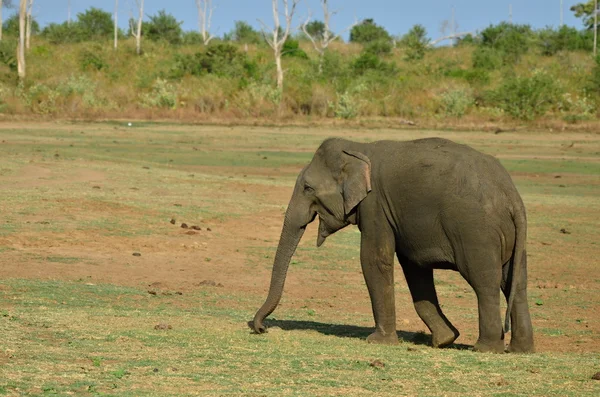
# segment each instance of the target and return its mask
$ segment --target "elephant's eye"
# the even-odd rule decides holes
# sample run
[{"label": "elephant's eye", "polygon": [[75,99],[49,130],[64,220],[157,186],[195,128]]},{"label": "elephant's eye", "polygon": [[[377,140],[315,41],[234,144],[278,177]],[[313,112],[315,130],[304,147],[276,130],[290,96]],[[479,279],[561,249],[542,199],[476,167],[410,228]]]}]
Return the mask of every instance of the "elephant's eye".
[{"label": "elephant's eye", "polygon": [[314,190],[310,185],[306,184],[304,186],[304,192],[308,194],[313,194],[314,192]]}]

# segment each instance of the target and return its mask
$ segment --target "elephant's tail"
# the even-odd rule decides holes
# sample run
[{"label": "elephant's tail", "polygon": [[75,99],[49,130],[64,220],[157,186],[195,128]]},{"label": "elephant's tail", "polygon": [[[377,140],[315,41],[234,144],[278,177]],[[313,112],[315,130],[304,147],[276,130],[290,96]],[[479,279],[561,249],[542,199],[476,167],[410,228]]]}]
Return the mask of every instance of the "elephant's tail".
[{"label": "elephant's tail", "polygon": [[515,227],[515,244],[512,259],[512,269],[509,269],[510,279],[505,281],[510,283],[510,293],[508,298],[506,314],[505,318],[504,331],[506,333],[510,331],[510,315],[514,303],[514,299],[517,292],[519,276],[523,270],[523,261],[526,254],[527,220],[524,207],[521,205],[520,209],[513,216]]}]

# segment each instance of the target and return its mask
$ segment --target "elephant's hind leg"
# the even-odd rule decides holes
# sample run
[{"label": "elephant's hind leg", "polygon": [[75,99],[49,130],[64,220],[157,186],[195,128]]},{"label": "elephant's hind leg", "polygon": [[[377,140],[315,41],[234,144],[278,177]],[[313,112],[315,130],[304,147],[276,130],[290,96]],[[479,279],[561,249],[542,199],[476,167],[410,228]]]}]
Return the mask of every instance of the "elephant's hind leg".
[{"label": "elephant's hind leg", "polygon": [[[510,314],[511,324],[511,340],[508,348],[508,352],[529,353],[534,352],[534,347],[533,332],[527,297],[527,269],[526,271],[527,262],[526,253],[524,253],[521,268],[521,274],[517,275],[517,288],[512,309]],[[511,271],[512,266],[508,264],[504,266],[503,274],[502,290],[508,302],[508,300],[511,290],[511,277],[514,277]]]},{"label": "elephant's hind leg", "polygon": [[451,323],[443,313],[439,305],[433,278],[433,270],[419,267],[403,258],[399,258],[414,304],[414,306],[419,316],[424,322],[430,330],[432,334],[432,343],[433,347],[442,348],[451,344],[459,337],[459,332]]}]

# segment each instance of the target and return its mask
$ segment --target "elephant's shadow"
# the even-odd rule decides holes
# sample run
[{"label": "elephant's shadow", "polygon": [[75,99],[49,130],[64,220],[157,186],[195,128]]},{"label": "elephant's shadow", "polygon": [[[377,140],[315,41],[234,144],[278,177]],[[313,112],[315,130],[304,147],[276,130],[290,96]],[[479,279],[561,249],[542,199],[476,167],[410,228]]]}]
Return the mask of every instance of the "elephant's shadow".
[{"label": "elephant's shadow", "polygon": [[[373,332],[373,328],[363,327],[351,325],[337,324],[331,324],[312,321],[280,320],[271,319],[265,320],[265,324],[268,328],[277,327],[283,330],[313,330],[325,335],[329,335],[339,337],[355,338],[364,339]],[[401,341],[418,345],[427,345],[431,346],[431,335],[420,332],[414,332],[398,330],[397,333],[400,340]],[[472,349],[473,345],[455,344],[446,347],[450,349],[463,350]]]}]

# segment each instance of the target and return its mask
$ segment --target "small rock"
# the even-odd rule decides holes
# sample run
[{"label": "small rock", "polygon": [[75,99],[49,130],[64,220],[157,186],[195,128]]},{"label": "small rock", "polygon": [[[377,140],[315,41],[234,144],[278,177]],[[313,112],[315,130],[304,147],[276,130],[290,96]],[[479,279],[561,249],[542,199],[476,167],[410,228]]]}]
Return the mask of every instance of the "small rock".
[{"label": "small rock", "polygon": [[186,232],[185,233],[185,234],[190,235],[196,235],[197,233],[196,231],[190,230]]},{"label": "small rock", "polygon": [[174,203],[173,206],[180,207],[182,207],[182,204],[176,203]]},{"label": "small rock", "polygon": [[138,257],[142,256],[141,255],[141,253],[137,252],[135,252],[131,255]]},{"label": "small rock", "polygon": [[157,291],[153,290],[148,290],[147,292],[152,295],[157,295]]},{"label": "small rock", "polygon": [[143,166],[142,168],[144,169],[148,169],[147,170],[151,168],[147,166]]},{"label": "small rock", "polygon": [[212,231],[212,230],[209,226],[206,230],[210,232]]},{"label": "small rock", "polygon": [[561,175],[555,175],[554,178],[558,179],[562,177]]},{"label": "small rock", "polygon": [[158,368],[154,368],[153,371],[155,373],[159,372],[159,369]]},{"label": "small rock", "polygon": [[407,347],[407,351],[414,352],[412,351],[417,351],[417,349],[413,347]]},{"label": "small rock", "polygon": [[385,366],[385,365],[382,361],[378,360],[374,360],[369,364],[371,367],[378,368],[384,368]]},{"label": "small rock", "polygon": [[170,221],[170,223],[174,225],[176,223],[176,219],[174,218],[173,217]]},{"label": "small rock", "polygon": [[[157,330],[168,330],[172,329],[172,326],[169,324],[164,323],[160,323],[156,325],[155,325],[154,329]],[[154,371],[157,372],[157,370]]]},{"label": "small rock", "polygon": [[600,372],[598,372],[592,376],[592,379],[595,380],[600,380]]},{"label": "small rock", "polygon": [[193,225],[195,226],[191,226],[191,229],[200,231],[201,229],[202,231],[201,227],[197,226]]},{"label": "small rock", "polygon": [[97,185],[93,186],[93,189],[101,189],[101,187]]},{"label": "small rock", "polygon": [[187,229],[188,227],[189,226],[185,223],[182,223],[181,226],[181,228]]},{"label": "small rock", "polygon": [[563,234],[571,234],[571,232],[564,228],[561,228],[560,231]]},{"label": "small rock", "polygon": [[217,283],[213,280],[203,280],[203,281],[197,284],[197,286],[203,286],[220,287],[224,287],[221,283]]}]

